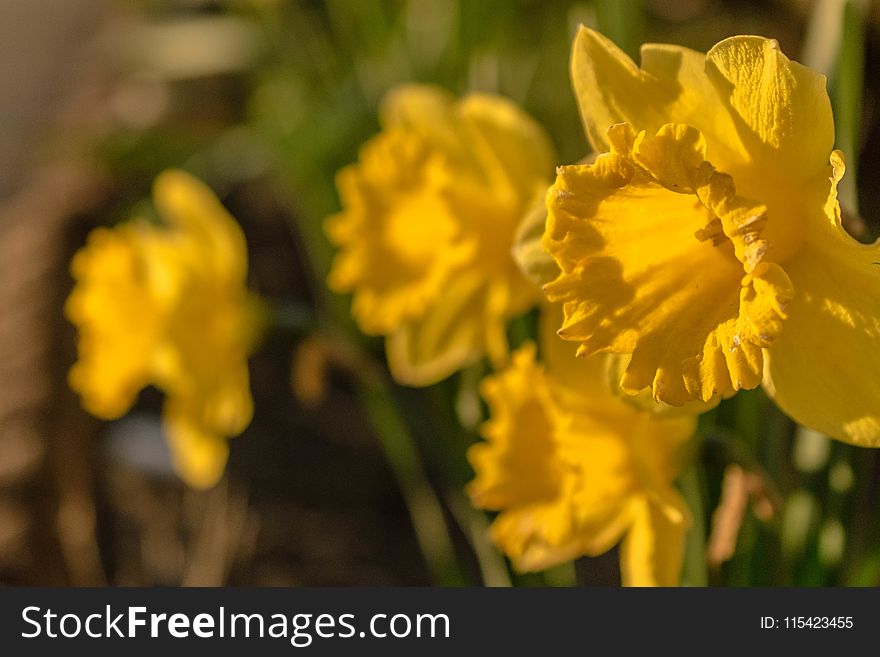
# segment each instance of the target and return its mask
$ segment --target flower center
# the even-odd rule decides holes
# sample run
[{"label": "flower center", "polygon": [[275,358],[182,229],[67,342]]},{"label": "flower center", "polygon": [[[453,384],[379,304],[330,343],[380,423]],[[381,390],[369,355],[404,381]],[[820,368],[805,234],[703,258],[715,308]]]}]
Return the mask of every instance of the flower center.
[{"label": "flower center", "polygon": [[[767,243],[766,259],[774,262],[783,263],[800,250],[804,240],[803,220],[805,213],[804,191],[800,190],[792,190],[790,181],[785,181],[771,172],[752,169],[735,170],[730,172],[737,184],[737,189],[743,196],[759,199],[766,207],[767,220],[762,231],[762,237]],[[811,204],[820,209],[824,203],[824,197]],[[826,190],[822,184],[810,186],[810,189]]]},{"label": "flower center", "polygon": [[[786,305],[793,295],[790,280],[779,265],[765,259],[769,246],[762,231],[767,223],[767,206],[739,195],[731,176],[716,170],[705,158],[706,146],[702,133],[687,125],[667,124],[653,135],[635,133],[628,124],[615,124],[607,132],[612,152],[600,155],[592,166],[562,167],[548,196],[548,226],[542,242],[562,270],[558,278],[543,289],[551,301],[564,303],[562,338],[582,343],[578,354],[587,355],[602,351],[632,355],[619,385],[633,394],[650,385],[654,398],[677,406],[696,398],[704,401],[761,383],[762,349],[770,346],[781,330]],[[786,249],[796,248],[790,240],[783,243]]]},{"label": "flower center", "polygon": [[732,244],[734,257],[741,262],[748,273],[763,259],[768,249],[768,243],[762,234],[767,223],[767,206],[737,194],[737,190],[732,176],[718,171],[705,159],[706,143],[701,133],[692,127],[681,124],[666,124],[652,137],[643,132],[633,139],[631,129],[625,137],[625,143],[631,141],[630,151],[635,164],[644,168],[651,178],[668,190],[681,194],[694,194],[708,213],[707,224],[694,233],[699,241],[711,241],[714,246],[728,249]]},{"label": "flower center", "polygon": [[453,239],[457,231],[456,220],[449,211],[443,199],[437,191],[429,188],[406,193],[393,205],[385,224],[383,237],[389,251],[406,264],[415,268],[427,266]]}]

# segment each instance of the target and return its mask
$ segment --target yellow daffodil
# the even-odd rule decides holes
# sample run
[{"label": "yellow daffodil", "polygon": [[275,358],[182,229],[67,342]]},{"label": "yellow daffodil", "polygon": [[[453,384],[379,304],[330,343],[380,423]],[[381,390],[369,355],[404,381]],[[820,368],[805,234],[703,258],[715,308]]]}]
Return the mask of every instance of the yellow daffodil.
[{"label": "yellow daffodil", "polygon": [[247,357],[254,349],[266,315],[260,301],[246,290],[247,258],[245,239],[238,225],[207,187],[183,171],[168,171],[156,178],[153,201],[165,222],[162,226],[139,218],[111,228],[97,228],[71,262],[76,284],[64,308],[68,317],[78,328],[78,358],[69,375],[70,386],[81,395],[83,406],[98,418],[119,418],[131,407],[143,386],[154,385],[166,393],[163,417],[175,467],[183,479],[195,488],[213,485],[222,474],[228,455],[227,438],[243,432],[252,416]]},{"label": "yellow daffodil", "polygon": [[474,94],[458,101],[438,88],[408,85],[391,92],[384,100],[381,111],[382,132],[363,147],[359,162],[342,170],[337,179],[343,210],[327,221],[327,234],[340,249],[329,277],[329,286],[337,292],[353,292],[352,312],[364,333],[386,336],[386,351],[394,378],[409,385],[430,385],[487,354],[497,363],[504,362],[507,352],[505,321],[527,310],[537,300],[534,289],[518,270],[510,254],[515,227],[534,201],[546,190],[555,157],[542,129],[507,99]]},{"label": "yellow daffodil", "polygon": [[484,380],[481,391],[490,409],[490,419],[481,427],[485,442],[473,446],[467,455],[477,474],[467,490],[476,506],[500,512],[490,529],[494,540],[519,570],[540,570],[585,555],[599,555],[621,542],[621,573],[624,586],[678,585],[689,516],[685,503],[672,484],[688,460],[688,441],[697,425],[693,415],[658,416],[626,402],[608,389],[605,357],[574,358],[574,348],[553,335],[555,324],[543,319],[541,348],[544,364],[536,362],[534,345],[529,344],[516,352],[509,368]]},{"label": "yellow daffodil", "polygon": [[580,353],[612,352],[632,355],[620,383],[629,392],[650,388],[655,398],[678,406],[692,399],[707,400],[763,384],[780,407],[797,421],[839,439],[861,445],[880,445],[880,351],[876,348],[880,334],[880,247],[859,244],[842,229],[836,186],[844,172],[843,154],[833,150],[834,128],[824,77],[785,57],[774,40],[742,35],[719,42],[706,55],[676,46],[647,44],[641,50],[641,69],[603,35],[581,27],[571,55],[573,83],[588,136],[598,154],[593,164],[561,167],[546,200],[549,214],[543,243],[562,271],[545,289],[550,300],[564,303],[565,315],[559,335],[580,344]]}]

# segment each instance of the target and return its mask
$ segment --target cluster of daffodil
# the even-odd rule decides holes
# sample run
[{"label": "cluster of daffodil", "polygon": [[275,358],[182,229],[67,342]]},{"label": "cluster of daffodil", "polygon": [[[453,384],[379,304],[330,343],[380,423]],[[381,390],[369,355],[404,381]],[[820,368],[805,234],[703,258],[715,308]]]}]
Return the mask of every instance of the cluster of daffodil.
[{"label": "cluster of daffodil", "polygon": [[190,486],[201,488],[215,484],[223,472],[228,456],[227,438],[241,433],[251,420],[253,410],[247,362],[265,325],[266,312],[261,301],[246,290],[247,254],[245,241],[239,226],[205,185],[182,171],[166,171],[155,180],[154,201],[164,224],[136,218],[111,228],[98,228],[89,235],[88,242],[75,256],[71,267],[76,283],[64,310],[78,329],[78,360],[69,374],[70,386],[80,394],[84,407],[98,418],[113,419],[127,413],[142,388],[152,384],[165,393],[163,420],[175,469]]},{"label": "cluster of daffodil", "polygon": [[[505,99],[474,94],[457,102],[435,88],[409,87],[392,92],[382,109],[382,132],[363,148],[359,162],[341,171],[338,182],[344,210],[327,223],[328,235],[341,248],[328,281],[335,291],[353,293],[353,314],[364,332],[384,336],[391,373],[405,385],[429,385],[487,354],[495,370],[481,385],[491,415],[469,457],[477,476],[467,489],[475,506],[499,512],[490,531],[518,570],[542,569],[584,555],[597,555],[620,543],[622,581],[633,585],[678,584],[690,512],[673,484],[694,459],[696,416],[722,399],[759,385],[796,421],[840,440],[866,446],[880,445],[880,377],[873,377],[880,326],[880,247],[860,245],[844,231],[835,188],[844,171],[843,154],[833,150],[833,123],[824,77],[788,59],[771,39],[730,37],[704,54],[672,45],[643,45],[640,68],[604,36],[582,26],[573,45],[571,69],[575,92],[594,158],[561,168],[547,190],[553,153],[540,127]],[[504,322],[540,302],[540,336],[509,356]]]},{"label": "cluster of daffodil", "polygon": [[[879,247],[859,244],[844,231],[835,188],[844,171],[843,154],[833,150],[833,123],[824,77],[788,59],[771,39],[733,36],[703,54],[671,45],[644,45],[639,68],[608,39],[582,26],[574,42],[571,64],[574,89],[594,158],[560,168],[544,130],[507,99],[475,94],[459,100],[434,87],[408,86],[389,93],[380,111],[382,130],[337,177],[343,210],[326,222],[327,234],[339,250],[328,280],[332,290],[352,294],[352,313],[365,334],[384,336],[390,372],[402,384],[426,387],[486,357],[494,369],[480,388],[491,414],[469,456],[477,475],[467,490],[476,506],[498,512],[491,535],[519,570],[536,570],[619,545],[624,584],[673,585],[679,582],[690,515],[674,482],[694,460],[696,417],[721,399],[760,385],[795,421],[846,442],[880,446],[880,355]],[[261,304],[245,289],[246,251],[241,231],[208,189],[182,172],[167,172],[157,180],[154,197],[165,224],[138,220],[95,231],[72,265],[76,283],[66,311],[79,330],[79,359],[69,378],[89,411],[109,419],[125,413],[142,387],[153,384],[165,392],[165,422],[178,471],[193,486],[210,486],[221,474],[227,455],[227,438],[243,431],[253,413],[246,366],[265,319]],[[539,338],[509,353],[507,322],[538,306]]]}]

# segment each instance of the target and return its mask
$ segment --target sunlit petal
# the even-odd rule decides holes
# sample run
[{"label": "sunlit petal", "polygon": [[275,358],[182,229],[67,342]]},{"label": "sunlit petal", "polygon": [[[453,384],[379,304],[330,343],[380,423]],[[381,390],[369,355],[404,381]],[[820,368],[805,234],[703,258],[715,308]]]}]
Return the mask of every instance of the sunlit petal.
[{"label": "sunlit petal", "polygon": [[767,353],[765,372],[765,389],[782,409],[798,422],[842,441],[864,446],[880,447],[880,385],[880,357],[877,346],[880,335],[880,297],[876,292],[880,282],[880,244],[861,245],[846,234],[840,223],[840,212],[836,197],[836,185],[843,173],[843,160],[836,152],[833,156],[832,189],[825,207],[826,215],[812,218],[808,242],[786,266],[798,292],[789,307],[789,316],[782,336]]},{"label": "sunlit petal", "polygon": [[[633,522],[621,545],[621,572],[623,586],[675,586],[679,585],[687,522],[673,520],[662,508],[650,503],[645,499],[635,499],[632,507]],[[677,504],[680,508],[680,518],[685,512],[684,502],[678,499]]]}]

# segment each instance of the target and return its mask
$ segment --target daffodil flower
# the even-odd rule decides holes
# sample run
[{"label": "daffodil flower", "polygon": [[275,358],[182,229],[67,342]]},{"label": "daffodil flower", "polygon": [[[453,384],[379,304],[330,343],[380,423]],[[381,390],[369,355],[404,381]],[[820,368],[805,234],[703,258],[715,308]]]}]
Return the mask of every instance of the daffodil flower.
[{"label": "daffodil flower", "polygon": [[546,189],[555,158],[545,132],[511,102],[499,97],[474,94],[457,101],[439,88],[408,85],[391,92],[383,101],[381,113],[382,132],[363,147],[358,163],[342,169],[337,180],[343,209],[326,223],[327,235],[340,249],[327,282],[335,292],[353,292],[352,313],[364,333],[386,336],[386,351],[393,376],[402,383],[419,386],[433,383],[488,354],[499,365],[507,358],[506,321],[526,310],[537,301],[536,291],[520,273],[510,253],[514,232],[521,218]]},{"label": "daffodil flower", "polygon": [[71,262],[76,284],[65,305],[66,316],[78,327],[78,359],[69,373],[70,386],[80,394],[84,407],[95,416],[106,419],[118,418],[129,410],[141,389],[152,384],[166,393],[163,418],[175,467],[186,483],[199,488],[211,486],[221,477],[228,455],[227,438],[241,433],[251,421],[253,409],[246,358],[255,348],[267,315],[262,303],[246,289],[247,259],[245,239],[239,227],[204,183],[181,171],[166,171],[156,179],[153,199],[166,224],[160,225],[139,218],[111,228],[97,228]]},{"label": "daffodil flower", "polygon": [[691,521],[686,504],[672,484],[692,457],[689,446],[697,422],[692,414],[660,415],[641,409],[613,393],[607,384],[607,359],[600,355],[576,360],[573,347],[552,333],[558,321],[554,314],[542,315],[541,346],[543,364],[535,360],[535,346],[529,343],[514,354],[510,367],[483,380],[482,393],[489,406],[490,418],[481,428],[485,441],[472,447],[467,455],[477,474],[467,489],[475,506],[500,512],[490,528],[494,540],[520,571],[541,570],[584,555],[599,555],[620,542],[622,583],[635,586],[678,585],[680,576],[685,535]]},{"label": "daffodil flower", "polygon": [[705,401],[759,385],[796,421],[839,439],[861,445],[880,446],[880,349],[880,247],[857,243],[842,227],[836,187],[844,171],[843,154],[835,150],[832,114],[823,76],[785,57],[774,40],[742,35],[719,42],[706,55],[676,46],[648,44],[641,48],[641,69],[604,36],[582,26],[572,49],[572,78],[587,135],[598,155],[593,164],[560,167],[547,197],[548,219],[543,244],[562,271],[545,289],[549,299],[565,304],[560,336],[580,344],[581,355],[608,352],[632,355],[619,383],[631,393],[648,387],[656,399],[677,405],[696,399]]}]

